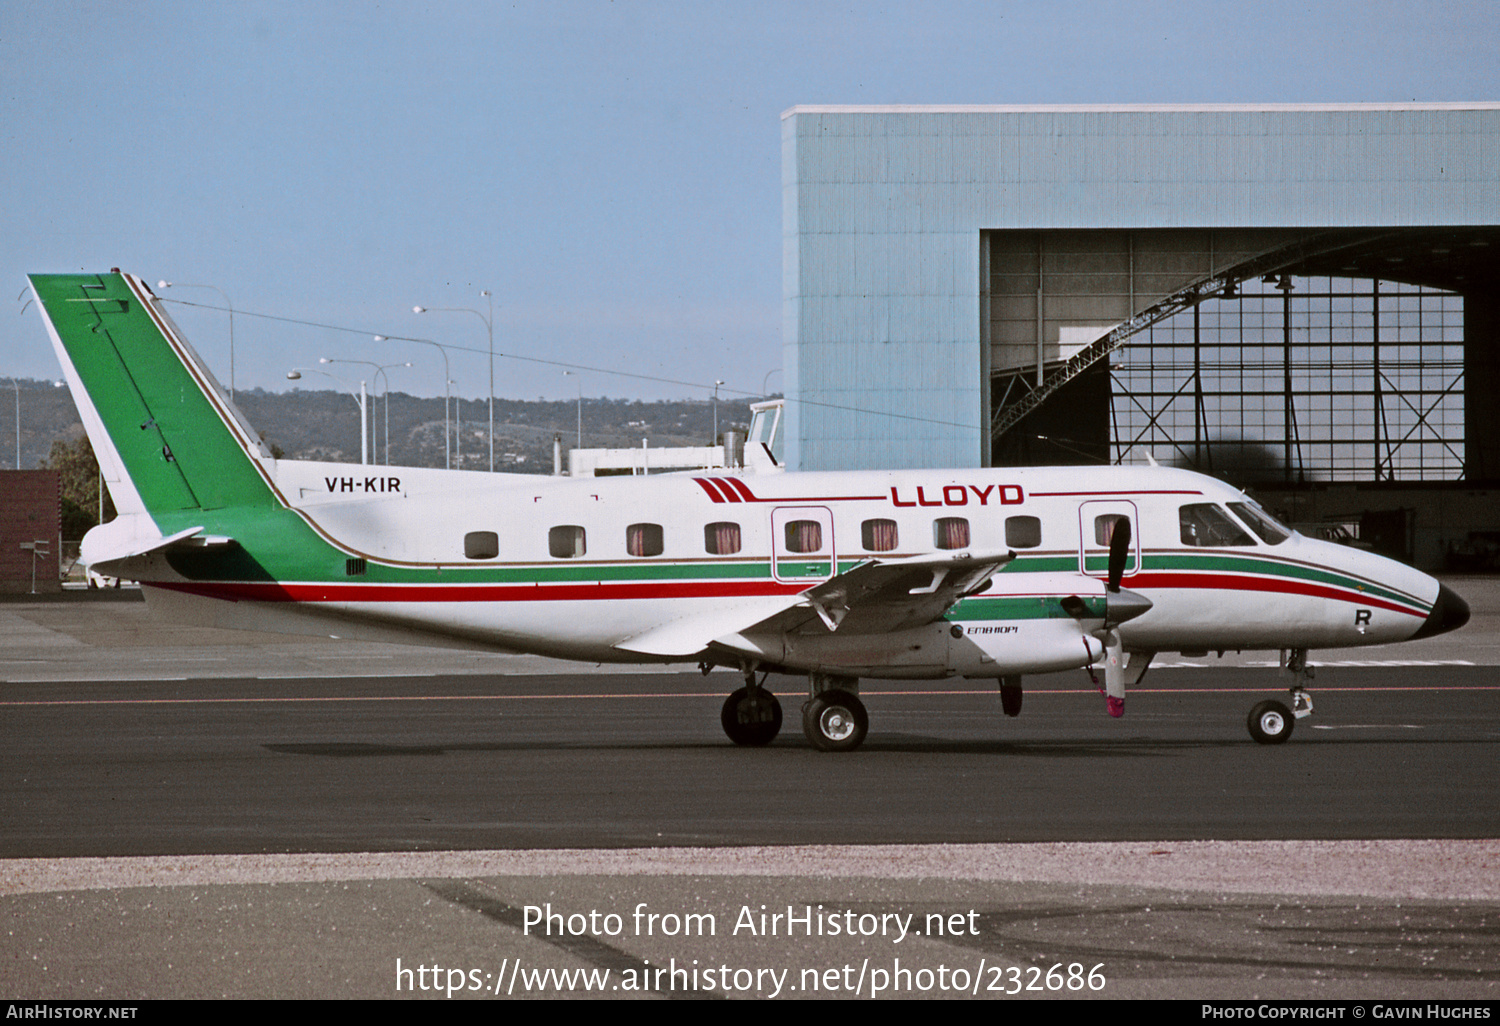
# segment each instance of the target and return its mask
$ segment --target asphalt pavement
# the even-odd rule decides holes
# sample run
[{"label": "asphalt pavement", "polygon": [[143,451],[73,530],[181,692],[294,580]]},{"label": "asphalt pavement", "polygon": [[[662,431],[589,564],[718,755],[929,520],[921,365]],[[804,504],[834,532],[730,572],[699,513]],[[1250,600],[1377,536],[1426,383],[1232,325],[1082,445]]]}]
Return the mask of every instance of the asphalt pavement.
[{"label": "asphalt pavement", "polygon": [[[1117,721],[1106,720],[1078,676],[1035,677],[1023,717],[1007,721],[982,682],[870,682],[871,739],[850,757],[815,753],[791,730],[764,751],[735,750],[717,730],[717,707],[731,675],[603,670],[529,657],[156,626],[132,600],[0,603],[0,922],[0,996],[28,999],[195,997],[824,997],[1494,999],[1500,972],[1500,816],[1491,791],[1500,726],[1500,586],[1490,579],[1449,579],[1476,614],[1463,632],[1402,646],[1319,654],[1318,712],[1280,749],[1252,745],[1242,722],[1251,701],[1280,687],[1267,654],[1164,660]],[[796,682],[772,683],[794,711]]]}]

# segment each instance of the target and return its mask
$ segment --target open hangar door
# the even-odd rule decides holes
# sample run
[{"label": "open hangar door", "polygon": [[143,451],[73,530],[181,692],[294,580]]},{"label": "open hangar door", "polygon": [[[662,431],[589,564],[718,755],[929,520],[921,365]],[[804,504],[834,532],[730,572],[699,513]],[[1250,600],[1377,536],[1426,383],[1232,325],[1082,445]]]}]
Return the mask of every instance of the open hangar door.
[{"label": "open hangar door", "polygon": [[1500,384],[1500,228],[1370,229],[1327,230],[990,231],[982,233],[982,318],[994,465],[1157,462],[1199,469],[1254,490],[1263,502],[1305,528],[1378,549],[1430,569],[1500,569],[1500,519],[1491,489],[1500,484],[1500,407],[1485,400]]}]

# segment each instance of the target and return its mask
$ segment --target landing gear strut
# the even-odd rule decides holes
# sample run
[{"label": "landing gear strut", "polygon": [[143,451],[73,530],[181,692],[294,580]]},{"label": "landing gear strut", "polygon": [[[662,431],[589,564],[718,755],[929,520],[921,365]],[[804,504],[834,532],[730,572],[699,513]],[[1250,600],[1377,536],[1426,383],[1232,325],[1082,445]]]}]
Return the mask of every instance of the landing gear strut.
[{"label": "landing gear strut", "polygon": [[868,731],[868,713],[857,695],[858,678],[831,676],[815,673],[809,677],[810,700],[803,706],[803,730],[810,743],[819,750],[834,752],[852,751],[861,745]]},{"label": "landing gear strut", "polygon": [[1307,663],[1308,650],[1304,649],[1293,649],[1282,653],[1281,662],[1282,672],[1293,677],[1289,692],[1292,704],[1290,708],[1282,702],[1270,700],[1259,703],[1251,709],[1247,722],[1247,728],[1252,738],[1259,744],[1283,744],[1290,738],[1296,721],[1313,714],[1313,702],[1305,686],[1314,678],[1314,668]]},{"label": "landing gear strut", "polygon": [[756,682],[753,667],[745,670],[746,685],[732,693],[726,700],[721,711],[721,723],[726,734],[736,745],[754,747],[767,746],[778,734],[783,722],[783,713],[777,697],[763,686],[764,680]]}]

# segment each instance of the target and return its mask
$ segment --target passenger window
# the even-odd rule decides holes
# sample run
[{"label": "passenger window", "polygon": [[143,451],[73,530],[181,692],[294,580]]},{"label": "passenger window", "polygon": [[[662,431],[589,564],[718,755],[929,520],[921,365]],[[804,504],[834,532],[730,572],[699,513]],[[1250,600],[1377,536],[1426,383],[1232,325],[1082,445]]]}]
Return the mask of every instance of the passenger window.
[{"label": "passenger window", "polygon": [[793,553],[818,553],[823,547],[822,536],[822,525],[816,520],[796,520],[785,523],[785,546],[787,551]]},{"label": "passenger window", "polygon": [[488,531],[468,532],[464,537],[464,553],[467,559],[493,559],[499,555],[498,536],[496,532]]},{"label": "passenger window", "polygon": [[1095,518],[1095,541],[1098,546],[1109,547],[1112,538],[1116,522],[1129,519],[1121,514],[1105,514]]},{"label": "passenger window", "polygon": [[630,556],[647,557],[662,555],[664,547],[662,525],[647,523],[640,523],[627,526],[626,550]]},{"label": "passenger window", "polygon": [[1007,518],[1005,524],[1006,545],[1011,548],[1028,548],[1041,546],[1041,523],[1038,517],[1030,516],[1013,516]]},{"label": "passenger window", "polygon": [[1250,536],[1220,508],[1213,504],[1204,503],[1181,506],[1179,516],[1181,541],[1183,545],[1198,547],[1246,546],[1255,544]]},{"label": "passenger window", "polygon": [[713,555],[731,555],[739,552],[742,546],[741,527],[737,522],[715,522],[706,525],[704,529],[704,541],[706,553]]},{"label": "passenger window", "polygon": [[965,518],[939,518],[933,522],[934,546],[939,549],[950,550],[967,548],[970,543],[969,521]]},{"label": "passenger window", "polygon": [[575,525],[564,525],[551,528],[549,532],[549,551],[552,556],[558,558],[576,558],[584,556],[586,552],[586,543],[585,528]]},{"label": "passenger window", "polygon": [[865,551],[886,552],[895,550],[898,546],[898,529],[895,521],[887,519],[873,519],[862,522],[862,545]]}]

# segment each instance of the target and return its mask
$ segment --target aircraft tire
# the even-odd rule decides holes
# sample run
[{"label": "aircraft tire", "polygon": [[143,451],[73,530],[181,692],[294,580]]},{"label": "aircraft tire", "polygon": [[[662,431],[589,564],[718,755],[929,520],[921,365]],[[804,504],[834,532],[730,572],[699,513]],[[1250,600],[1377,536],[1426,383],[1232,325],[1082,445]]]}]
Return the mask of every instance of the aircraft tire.
[{"label": "aircraft tire", "polygon": [[1000,686],[1002,709],[1006,717],[1016,717],[1020,715],[1022,708],[1024,695],[1022,686],[1018,683],[1008,684],[1002,682]]},{"label": "aircraft tire", "polygon": [[1284,703],[1267,699],[1252,708],[1247,721],[1247,727],[1252,738],[1258,743],[1268,745],[1283,744],[1290,738],[1295,724],[1295,719],[1290,709]]},{"label": "aircraft tire", "polygon": [[778,699],[768,689],[756,688],[753,696],[750,688],[742,687],[731,694],[726,700],[721,711],[721,723],[727,736],[738,746],[757,747],[768,745],[778,734],[783,722],[783,712]]},{"label": "aircraft tire", "polygon": [[838,690],[830,690],[820,694],[804,706],[803,715],[804,732],[811,744],[821,751],[837,752],[852,751],[861,745],[868,731],[868,713],[857,695]]}]

